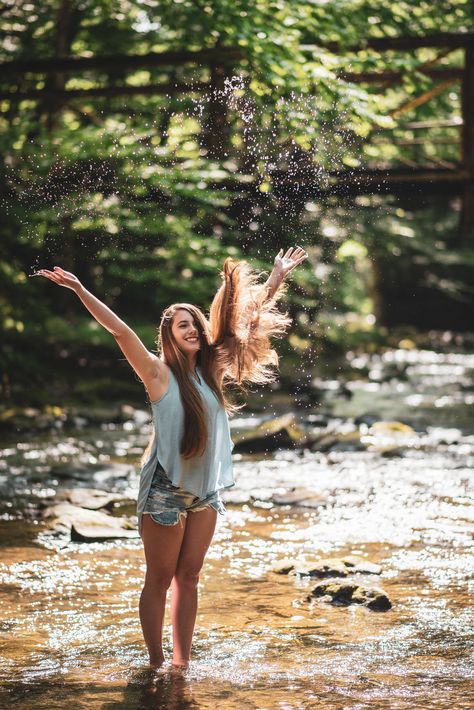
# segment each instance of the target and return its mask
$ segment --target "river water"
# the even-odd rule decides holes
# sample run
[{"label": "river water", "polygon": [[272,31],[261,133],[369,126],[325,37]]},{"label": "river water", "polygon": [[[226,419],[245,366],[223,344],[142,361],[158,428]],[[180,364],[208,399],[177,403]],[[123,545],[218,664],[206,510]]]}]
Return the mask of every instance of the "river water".
[{"label": "river water", "polygon": [[[236,486],[224,494],[229,512],[221,518],[200,579],[200,602],[191,667],[186,673],[171,672],[168,663],[155,676],[149,673],[136,609],[145,570],[139,539],[86,543],[71,542],[69,533],[51,528],[41,514],[65,489],[92,488],[117,492],[132,500],[137,491],[137,460],[148,435],[139,418],[121,424],[6,437],[0,458],[1,508],[0,612],[2,703],[24,709],[83,708],[261,708],[471,708],[474,695],[472,612],[474,524],[472,497],[474,449],[474,356],[464,353],[441,353],[399,350],[379,356],[353,358],[353,372],[364,371],[360,378],[352,377],[342,392],[339,383],[314,383],[326,390],[319,407],[304,405],[294,413],[314,443],[305,448],[235,456]],[[357,581],[382,587],[393,604],[388,612],[374,612],[362,605],[336,606],[320,600],[308,601],[308,594],[318,581],[304,576],[277,574],[271,569],[285,557],[301,563],[349,555],[381,565],[381,575],[352,575]],[[276,407],[269,398],[267,411],[258,416],[247,412],[233,424],[236,434],[263,419]],[[123,501],[113,514],[134,517],[133,502]],[[170,624],[166,616],[165,649],[170,656]],[[388,420],[402,421],[405,426],[387,424]],[[288,492],[295,500],[284,505]]]}]

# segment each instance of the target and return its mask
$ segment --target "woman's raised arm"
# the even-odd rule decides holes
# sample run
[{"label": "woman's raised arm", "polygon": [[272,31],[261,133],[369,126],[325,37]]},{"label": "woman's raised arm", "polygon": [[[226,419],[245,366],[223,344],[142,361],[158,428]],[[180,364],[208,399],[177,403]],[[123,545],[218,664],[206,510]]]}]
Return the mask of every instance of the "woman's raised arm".
[{"label": "woman's raised arm", "polygon": [[290,320],[286,314],[279,311],[277,304],[281,284],[288,273],[307,258],[306,252],[300,247],[288,249],[285,254],[281,249],[275,258],[272,273],[263,285],[259,280],[259,275],[245,261],[235,262],[230,258],[225,260],[222,276],[222,284],[212,302],[209,316],[211,339],[217,354],[216,366],[223,378],[237,383],[250,382],[262,384],[273,380],[275,376],[273,368],[278,364],[278,357],[271,343],[272,338],[282,336],[288,329]]},{"label": "woman's raised arm", "polygon": [[75,275],[58,267],[54,267],[53,271],[42,269],[36,272],[35,275],[42,276],[62,287],[68,288],[75,292],[85,307],[91,314],[97,322],[113,335],[127,360],[144,384],[151,398],[154,399],[154,391],[157,380],[166,373],[166,366],[158,357],[149,351],[130,327],[123,321],[107,306],[86,289]]},{"label": "woman's raised arm", "polygon": [[305,250],[300,247],[291,247],[284,253],[283,248],[279,251],[274,260],[274,265],[271,274],[263,286],[267,291],[269,300],[273,297],[289,272],[302,262],[307,259],[307,254]]}]

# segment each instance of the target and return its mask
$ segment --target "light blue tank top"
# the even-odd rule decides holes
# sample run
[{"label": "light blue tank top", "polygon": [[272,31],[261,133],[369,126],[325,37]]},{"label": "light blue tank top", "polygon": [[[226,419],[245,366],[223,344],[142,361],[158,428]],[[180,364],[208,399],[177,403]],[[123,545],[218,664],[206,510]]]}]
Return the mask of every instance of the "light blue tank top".
[{"label": "light blue tank top", "polygon": [[180,397],[179,386],[171,370],[168,389],[161,399],[151,403],[153,419],[154,435],[150,455],[141,470],[137,509],[140,518],[145,506],[153,476],[157,463],[161,465],[173,485],[202,498],[219,489],[230,487],[234,485],[231,454],[233,444],[231,440],[228,419],[224,408],[202,377],[201,371],[198,367],[199,383],[194,377],[192,380],[202,397],[207,417],[208,440],[204,455],[190,459],[184,459],[180,454],[180,445],[184,431],[184,412]]}]

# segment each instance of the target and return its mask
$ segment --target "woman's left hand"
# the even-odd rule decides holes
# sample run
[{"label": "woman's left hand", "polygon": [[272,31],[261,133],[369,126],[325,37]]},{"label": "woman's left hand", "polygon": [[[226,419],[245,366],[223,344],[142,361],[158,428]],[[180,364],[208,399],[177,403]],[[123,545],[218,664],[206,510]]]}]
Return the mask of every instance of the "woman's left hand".
[{"label": "woman's left hand", "polygon": [[298,265],[304,261],[308,256],[305,250],[300,247],[291,247],[284,253],[282,248],[274,259],[274,271],[278,272],[282,279],[285,278],[288,273]]}]

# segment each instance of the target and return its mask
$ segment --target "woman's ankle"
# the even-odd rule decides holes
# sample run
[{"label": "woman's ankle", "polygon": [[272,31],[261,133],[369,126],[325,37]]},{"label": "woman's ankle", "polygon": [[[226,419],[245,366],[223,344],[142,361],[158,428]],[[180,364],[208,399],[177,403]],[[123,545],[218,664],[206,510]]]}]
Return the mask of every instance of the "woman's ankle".
[{"label": "woman's ankle", "polygon": [[165,658],[163,654],[151,656],[150,655],[149,663],[150,667],[154,669],[160,668],[163,664],[165,660]]},{"label": "woman's ankle", "polygon": [[172,661],[172,665],[173,667],[186,668],[189,666],[189,659],[173,658]]}]

